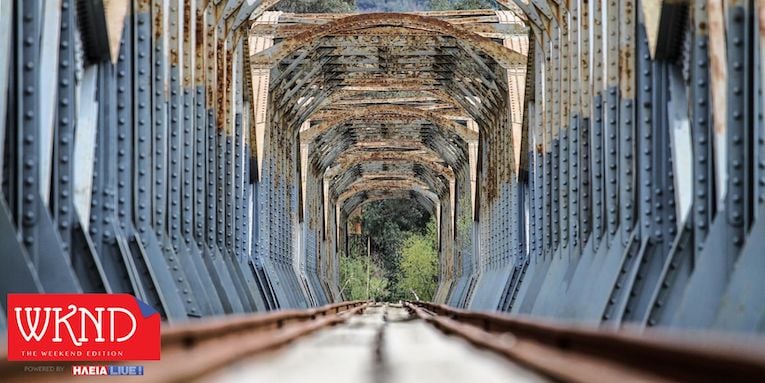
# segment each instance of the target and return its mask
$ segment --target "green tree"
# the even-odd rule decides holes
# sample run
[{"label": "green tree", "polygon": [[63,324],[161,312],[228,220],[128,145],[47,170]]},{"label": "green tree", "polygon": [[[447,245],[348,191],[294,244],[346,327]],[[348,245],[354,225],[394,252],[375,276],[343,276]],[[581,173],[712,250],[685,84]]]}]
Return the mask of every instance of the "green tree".
[{"label": "green tree", "polygon": [[397,287],[398,292],[409,299],[417,299],[425,301],[429,301],[433,299],[437,287],[438,273],[438,265],[437,242],[435,220],[430,220],[424,233],[415,233],[411,235],[405,240],[402,251],[401,262],[401,271],[402,275]]},{"label": "green tree", "polygon": [[428,4],[429,0],[358,0],[357,2],[359,10],[363,12],[402,12],[423,11],[428,9]]},{"label": "green tree", "polygon": [[[348,247],[349,255],[346,260],[341,259],[341,285],[345,285],[344,291],[345,297],[366,297],[366,278],[367,242],[369,237],[371,248],[371,267],[373,278],[371,284],[382,288],[369,287],[376,290],[375,298],[388,301],[413,298],[412,291],[413,287],[421,299],[430,299],[434,293],[437,280],[437,260],[435,223],[429,211],[414,200],[402,199],[376,201],[366,205],[360,217],[362,228],[362,235],[350,235]],[[417,275],[419,266],[410,268],[411,265],[426,258],[416,256],[406,261],[406,254],[424,254],[424,248],[430,249],[427,254],[433,263],[432,267],[424,269],[425,276]],[[416,247],[424,240],[428,246]],[[421,283],[421,280],[430,280],[429,284]],[[406,264],[409,268],[408,272],[403,269]],[[401,283],[408,277],[407,283]],[[360,296],[358,290],[363,292]]]},{"label": "green tree", "polygon": [[341,294],[348,300],[360,300],[367,299],[367,283],[369,283],[369,299],[380,301],[387,300],[389,295],[388,286],[388,280],[384,278],[383,272],[378,265],[365,258],[350,256],[345,256],[339,253],[340,263]]},{"label": "green tree", "polygon": [[482,9],[496,9],[496,2],[492,0],[429,0],[430,10],[436,11],[443,10],[459,10]]},{"label": "green tree", "polygon": [[360,11],[365,12],[409,12],[433,10],[458,10],[481,9],[497,9],[495,0],[284,0],[273,9],[283,11],[297,13],[327,13]]},{"label": "green tree", "polygon": [[376,264],[382,272],[382,277],[388,281],[389,293],[385,300],[394,301],[410,295],[410,292],[405,295],[396,288],[401,275],[401,250],[405,240],[413,233],[423,233],[426,226],[431,217],[430,213],[422,206],[413,200],[402,199],[376,201],[366,205],[361,215],[362,229],[362,235],[351,235],[349,239],[349,252],[351,256],[362,259],[366,257],[367,251],[367,238],[371,238],[371,261]]},{"label": "green tree", "polygon": [[356,0],[284,0],[273,9],[286,12],[301,13],[334,13],[351,12],[356,10]]}]

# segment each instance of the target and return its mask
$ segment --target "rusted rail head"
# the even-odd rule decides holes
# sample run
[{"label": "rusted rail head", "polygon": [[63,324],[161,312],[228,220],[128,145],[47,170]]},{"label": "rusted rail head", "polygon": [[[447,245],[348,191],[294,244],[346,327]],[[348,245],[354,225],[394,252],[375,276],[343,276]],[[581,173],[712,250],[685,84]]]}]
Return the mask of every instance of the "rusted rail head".
[{"label": "rusted rail head", "polygon": [[547,323],[495,313],[462,310],[443,305],[423,302],[405,302],[406,307],[419,317],[429,322],[444,332],[462,337],[479,347],[490,349],[553,378],[568,382],[661,381],[719,382],[724,381],[747,382],[761,381],[765,375],[765,342],[761,339],[745,343],[722,336],[708,336],[697,338],[698,334],[689,332],[684,336],[677,333],[668,334],[660,331],[639,332],[626,329],[619,331],[580,327],[555,323]]},{"label": "rusted rail head", "polygon": [[[240,359],[273,350],[317,330],[343,322],[352,315],[362,312],[371,301],[348,301],[305,310],[286,310],[263,314],[230,316],[208,319],[202,322],[168,325],[162,329],[161,342],[161,360],[154,362],[144,362],[145,372],[142,381],[157,382],[187,382],[199,378]],[[58,374],[31,376],[24,372],[22,365],[7,362],[7,358],[0,356],[0,381],[6,382],[21,381],[61,381],[66,379],[64,375]],[[71,363],[54,363],[68,368]]]},{"label": "rusted rail head", "polygon": [[185,346],[224,336],[230,336],[241,332],[260,331],[267,331],[282,328],[290,324],[300,323],[345,312],[364,305],[367,301],[359,300],[332,304],[305,310],[283,310],[254,315],[233,315],[217,318],[211,318],[202,322],[189,322],[178,325],[166,325],[162,330],[162,347],[169,347],[181,344]]},{"label": "rusted rail head", "polygon": [[152,378],[161,381],[185,382],[210,373],[239,359],[272,350],[322,328],[343,322],[351,315],[361,312],[370,303],[366,301],[354,301],[327,305],[316,309],[300,310],[288,310],[261,315],[228,319],[222,318],[219,322],[212,321],[203,323],[169,327],[163,332],[162,343],[163,360],[154,365],[147,366]]}]

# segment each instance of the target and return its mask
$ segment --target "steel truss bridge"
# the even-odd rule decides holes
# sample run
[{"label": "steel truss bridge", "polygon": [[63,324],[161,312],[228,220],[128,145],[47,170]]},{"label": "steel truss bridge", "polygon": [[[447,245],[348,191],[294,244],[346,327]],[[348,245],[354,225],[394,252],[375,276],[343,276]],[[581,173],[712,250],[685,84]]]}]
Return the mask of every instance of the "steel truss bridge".
[{"label": "steel truss bridge", "polygon": [[494,310],[610,326],[662,326],[759,332],[765,328],[765,142],[762,58],[765,6],[762,1],[560,0],[497,1],[504,9],[396,14],[294,14],[270,11],[276,0],[196,0],[50,1],[3,0],[0,5],[0,295],[15,292],[132,293],[157,309],[170,322],[223,314],[321,306],[344,300],[339,288],[338,258],[348,253],[348,219],[371,200],[413,198],[437,216],[440,280],[435,302],[475,310]]}]

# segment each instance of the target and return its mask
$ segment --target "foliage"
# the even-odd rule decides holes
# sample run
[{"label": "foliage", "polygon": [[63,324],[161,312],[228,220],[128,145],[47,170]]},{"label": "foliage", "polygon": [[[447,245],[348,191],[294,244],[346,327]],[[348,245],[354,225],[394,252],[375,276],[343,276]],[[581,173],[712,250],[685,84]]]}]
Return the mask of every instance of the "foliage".
[{"label": "foliage", "polygon": [[[340,253],[340,270],[341,292],[347,300],[353,300],[372,299],[380,301],[386,300],[389,295],[388,286],[388,281],[383,277],[383,273],[379,266],[367,259],[353,256],[345,256]],[[369,296],[367,296],[367,278],[369,274]]]},{"label": "foliage", "polygon": [[287,12],[300,13],[332,13],[351,12],[357,9],[355,0],[284,0],[273,9]]},{"label": "foliage", "polygon": [[[363,230],[361,236],[352,236],[349,245],[351,255],[366,256],[366,238],[371,238],[371,247],[372,259],[384,272],[384,276],[388,281],[390,286],[396,286],[400,277],[401,248],[404,242],[411,232],[421,232],[430,218],[430,213],[424,208],[413,200],[383,200],[370,203],[365,206],[361,217]],[[399,298],[395,291],[391,291],[391,296],[386,300],[395,300]]]},{"label": "foliage", "polygon": [[285,0],[275,6],[274,10],[296,13],[334,13],[360,11],[365,12],[410,12],[434,10],[458,10],[481,9],[496,9],[496,4],[494,0]]},{"label": "foliage", "polygon": [[411,293],[400,289],[399,284],[402,274],[401,266],[402,258],[402,250],[407,239],[413,234],[425,234],[426,226],[431,219],[430,212],[413,200],[404,199],[400,200],[386,200],[371,202],[364,207],[361,217],[362,231],[361,235],[349,235],[348,249],[351,258],[366,259],[367,253],[367,239],[370,238],[371,259],[377,270],[381,270],[379,275],[387,281],[387,295],[383,300],[394,301],[406,297],[411,297]]},{"label": "foliage", "polygon": [[379,232],[384,227],[384,223],[391,223],[403,231],[421,231],[424,229],[431,217],[429,212],[422,206],[413,200],[405,199],[398,200],[385,200],[373,202],[366,205],[364,209],[362,222],[365,234]]},{"label": "foliage", "polygon": [[430,10],[459,10],[482,9],[496,9],[496,2],[492,0],[429,0]]},{"label": "foliage", "polygon": [[494,0],[357,0],[358,9],[363,12],[409,12],[435,10],[456,10],[479,9],[495,9],[496,5]]},{"label": "foliage", "polygon": [[428,9],[428,5],[429,0],[358,0],[358,9],[363,12],[402,12],[423,11]]},{"label": "foliage", "polygon": [[402,251],[401,268],[402,276],[397,287],[398,292],[409,299],[419,298],[419,300],[429,301],[433,299],[437,287],[438,273],[438,265],[437,242],[435,220],[431,220],[428,224],[425,233],[413,233],[404,243]]},{"label": "foliage", "polygon": [[371,296],[377,300],[395,301],[401,299],[414,299],[415,295],[421,300],[431,300],[437,287],[438,269],[437,237],[435,219],[426,211],[414,202],[407,200],[372,202],[363,213],[362,218],[364,223],[362,235],[351,235],[349,245],[350,256],[341,258],[341,281],[346,298],[352,299],[366,298],[367,237],[371,239]]}]

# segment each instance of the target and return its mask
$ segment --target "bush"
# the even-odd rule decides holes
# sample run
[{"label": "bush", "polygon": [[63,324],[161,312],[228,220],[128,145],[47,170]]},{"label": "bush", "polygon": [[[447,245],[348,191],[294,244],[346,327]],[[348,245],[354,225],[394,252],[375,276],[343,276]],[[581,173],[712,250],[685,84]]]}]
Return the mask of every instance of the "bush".
[{"label": "bush", "polygon": [[435,221],[433,219],[428,223],[426,232],[422,234],[417,233],[410,235],[408,239],[404,242],[401,259],[401,268],[402,276],[399,282],[397,290],[401,294],[409,299],[417,299],[425,301],[429,301],[433,299],[437,287],[438,273],[438,266],[437,241],[435,225]]},{"label": "bush", "polygon": [[[387,299],[389,294],[388,287],[388,281],[383,276],[383,272],[376,264],[365,258],[350,256],[345,256],[339,253],[340,263],[340,269],[341,293],[346,300],[358,300],[371,299],[379,301]],[[369,296],[367,296],[367,269],[369,261]]]},{"label": "bush", "polygon": [[285,0],[278,4],[274,9],[286,12],[301,13],[335,13],[352,12],[356,10],[356,0]]}]

